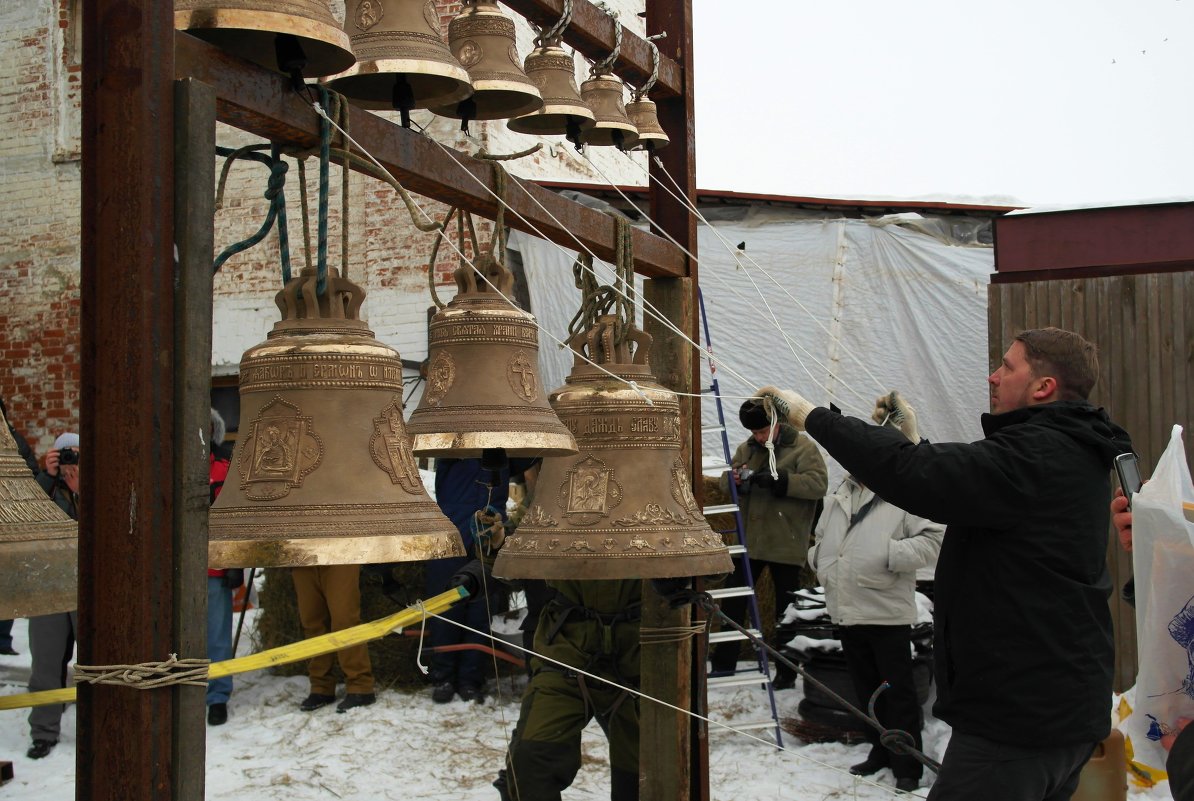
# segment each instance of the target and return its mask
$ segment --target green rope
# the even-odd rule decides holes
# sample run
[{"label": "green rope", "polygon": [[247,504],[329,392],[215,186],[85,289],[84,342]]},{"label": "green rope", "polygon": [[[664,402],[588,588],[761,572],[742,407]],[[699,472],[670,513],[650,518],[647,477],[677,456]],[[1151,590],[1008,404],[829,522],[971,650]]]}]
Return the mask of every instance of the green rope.
[{"label": "green rope", "polygon": [[[327,277],[328,223],[330,147],[331,141],[331,122],[321,114],[320,117],[319,185],[317,231],[317,274],[316,295],[321,296],[326,295]],[[331,95],[325,85],[319,84],[318,88],[321,104],[330,117],[333,113],[329,108]]]},{"label": "green rope", "polygon": [[288,166],[281,158],[279,148],[275,145],[269,145],[271,152],[269,157],[257,151],[263,149],[268,145],[253,145],[234,149],[216,147],[216,154],[227,158],[221,173],[217,194],[217,208],[221,203],[228,172],[232,163],[239,157],[265,164],[271,168],[264,197],[270,202],[266,218],[257,232],[249,237],[225,248],[213,262],[213,273],[218,272],[228,259],[257,245],[264,239],[277,221],[283,283],[290,281],[290,260],[284,189]]}]

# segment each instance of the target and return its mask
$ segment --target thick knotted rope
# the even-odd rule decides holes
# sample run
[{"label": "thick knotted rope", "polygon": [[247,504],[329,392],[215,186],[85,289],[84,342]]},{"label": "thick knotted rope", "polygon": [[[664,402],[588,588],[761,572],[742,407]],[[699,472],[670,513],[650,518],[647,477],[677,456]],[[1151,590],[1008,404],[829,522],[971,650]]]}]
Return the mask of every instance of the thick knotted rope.
[{"label": "thick knotted rope", "polygon": [[171,654],[168,660],[160,662],[150,662],[133,665],[115,665],[91,666],[76,664],[73,669],[76,683],[115,685],[141,689],[153,689],[173,685],[206,686],[210,661],[206,659],[178,659],[176,654]]}]

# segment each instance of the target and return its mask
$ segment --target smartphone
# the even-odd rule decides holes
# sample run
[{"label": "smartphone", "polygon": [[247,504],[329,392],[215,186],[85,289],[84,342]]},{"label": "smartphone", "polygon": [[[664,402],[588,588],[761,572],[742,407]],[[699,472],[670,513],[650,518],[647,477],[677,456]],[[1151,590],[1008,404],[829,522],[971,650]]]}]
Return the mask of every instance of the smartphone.
[{"label": "smartphone", "polygon": [[1139,468],[1138,458],[1135,453],[1125,453],[1117,456],[1114,461],[1115,467],[1121,488],[1128,499],[1130,509],[1133,495],[1138,492],[1142,484]]}]

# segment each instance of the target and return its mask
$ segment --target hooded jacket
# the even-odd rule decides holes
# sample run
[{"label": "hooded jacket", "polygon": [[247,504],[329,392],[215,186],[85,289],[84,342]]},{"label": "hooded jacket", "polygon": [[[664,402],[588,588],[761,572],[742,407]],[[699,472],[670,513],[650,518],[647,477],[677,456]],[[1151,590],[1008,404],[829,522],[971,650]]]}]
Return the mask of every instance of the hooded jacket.
[{"label": "hooded jacket", "polygon": [[[915,582],[917,569],[935,565],[945,526],[910,514],[884,501],[848,476],[833,494],[826,497],[824,510],[816,527],[816,545],[809,549],[809,564],[825,588],[827,610],[834,623],[845,626],[868,625],[910,625],[916,622]],[[856,512],[852,508],[855,497],[861,506]]]},{"label": "hooded jacket", "polygon": [[[783,424],[775,445],[776,467],[781,480],[770,487],[755,486],[748,492],[739,489],[739,502],[744,522],[748,550],[751,559],[793,565],[805,564],[817,503],[825,495],[828,485],[826,465],[816,445],[789,425]],[[733,466],[743,466],[761,475],[769,471],[767,449],[752,438],[739,445],[732,459]],[[728,491],[729,473],[721,478],[722,489]]]},{"label": "hooded jacket", "polygon": [[808,415],[807,430],[839,462],[885,500],[909,512],[947,525],[935,575],[935,666],[939,692],[933,714],[961,731],[1004,743],[1044,747],[1100,741],[1109,733],[1114,651],[1109,603],[1111,583],[1106,564],[1113,457],[1132,449],[1128,435],[1097,408],[1084,401],[1059,401],[981,417],[985,438],[974,443],[912,444],[900,433],[817,408]]}]

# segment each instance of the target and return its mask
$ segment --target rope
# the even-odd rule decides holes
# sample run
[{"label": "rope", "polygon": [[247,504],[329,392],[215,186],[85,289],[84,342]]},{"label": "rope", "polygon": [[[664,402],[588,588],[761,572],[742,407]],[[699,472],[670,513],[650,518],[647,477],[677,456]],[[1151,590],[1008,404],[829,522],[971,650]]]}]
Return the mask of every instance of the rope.
[{"label": "rope", "polygon": [[[612,378],[625,384],[633,391],[646,403],[650,406],[654,405],[652,400],[639,388],[636,382],[627,380],[611,372],[582,354],[579,354],[580,358],[592,366],[596,369]],[[494,290],[496,294],[514,308],[521,308],[512,299],[508,297],[484,275],[477,270],[472,260],[468,259],[468,257],[448,239],[445,239],[448,243],[463,261],[473,267],[475,272]],[[554,335],[535,320],[535,324],[538,330],[562,348],[569,348],[568,344]],[[385,171],[385,167],[379,163],[374,157],[357,142],[353,139],[353,144],[360,150],[380,169]],[[417,202],[413,203],[419,214],[429,221],[433,221],[431,217]],[[492,194],[494,193],[490,189],[458,161],[457,162],[472,178],[483,186],[488,191]],[[312,105],[322,117],[326,114],[317,102]],[[441,144],[429,138],[433,142],[434,142],[450,154],[450,151]],[[525,218],[518,214],[517,210],[509,209],[513,212],[525,221]],[[539,231],[532,225],[528,222],[534,230]],[[664,321],[670,324],[670,321]]]},{"label": "rope", "polygon": [[305,158],[296,158],[300,179],[300,190],[303,236],[303,244],[305,263],[305,269],[310,270],[312,266],[310,247],[309,211],[305,164]]},{"label": "rope", "polygon": [[75,664],[74,674],[76,683],[117,685],[144,690],[179,684],[193,686],[207,686],[209,659],[178,659],[176,654],[172,654],[167,661],[159,662],[149,662],[133,665],[117,665],[91,666]]},{"label": "rope", "polygon": [[564,0],[562,14],[559,20],[550,28],[545,31],[540,29],[534,40],[535,47],[542,47],[547,44],[558,42],[559,39],[570,24],[572,15],[573,7],[572,0]]},{"label": "rope", "polygon": [[687,641],[700,634],[704,633],[707,627],[704,623],[685,626],[667,627],[640,627],[640,641],[641,645],[656,644],[673,644]]},{"label": "rope", "polygon": [[606,58],[594,63],[590,70],[590,78],[596,78],[609,72],[619,56],[623,38],[622,27],[619,21],[619,14],[604,2],[598,1],[594,5],[610,17],[614,25],[614,36],[615,42],[613,50]]},{"label": "rope", "polygon": [[[332,118],[321,115],[320,130],[318,215],[317,220],[317,245],[316,266],[317,272],[316,295],[321,296],[326,295],[327,273],[327,255],[330,153]],[[321,101],[326,108],[335,96],[338,110],[339,95],[333,95],[322,83],[317,88]]]},{"label": "rope", "polygon": [[641,100],[647,96],[649,92],[655,85],[658,79],[660,63],[660,54],[658,49],[653,40],[657,39],[666,38],[666,32],[647,37],[647,43],[651,51],[652,57],[652,71],[648,79],[643,86],[635,91],[634,98],[637,101]]},{"label": "rope", "polygon": [[[744,730],[646,694],[636,688],[620,684],[614,681],[508,641],[501,641],[501,647],[512,648],[563,668],[572,673],[596,680],[640,699],[657,704],[719,729],[740,735],[800,760],[811,763],[848,778],[855,784],[865,784],[893,795],[898,794],[894,787],[851,774],[846,770],[803,753],[789,751],[776,743],[774,739],[764,739]],[[460,622],[432,613],[430,615],[497,644],[493,633],[479,630]],[[898,793],[899,797],[924,798],[915,794]]]},{"label": "rope", "polygon": [[[230,258],[253,247],[263,241],[277,220],[280,256],[284,283],[289,280],[290,268],[290,259],[285,210],[284,186],[288,166],[281,158],[277,145],[251,145],[232,150],[221,147],[216,148],[216,154],[227,157],[222,169],[217,189],[216,208],[221,208],[228,174],[232,163],[239,158],[244,158],[265,164],[270,167],[270,174],[264,196],[269,202],[267,216],[257,232],[245,239],[228,246],[213,261],[213,274],[219,271],[224,263]],[[258,152],[268,147],[272,150],[268,157]]]}]

